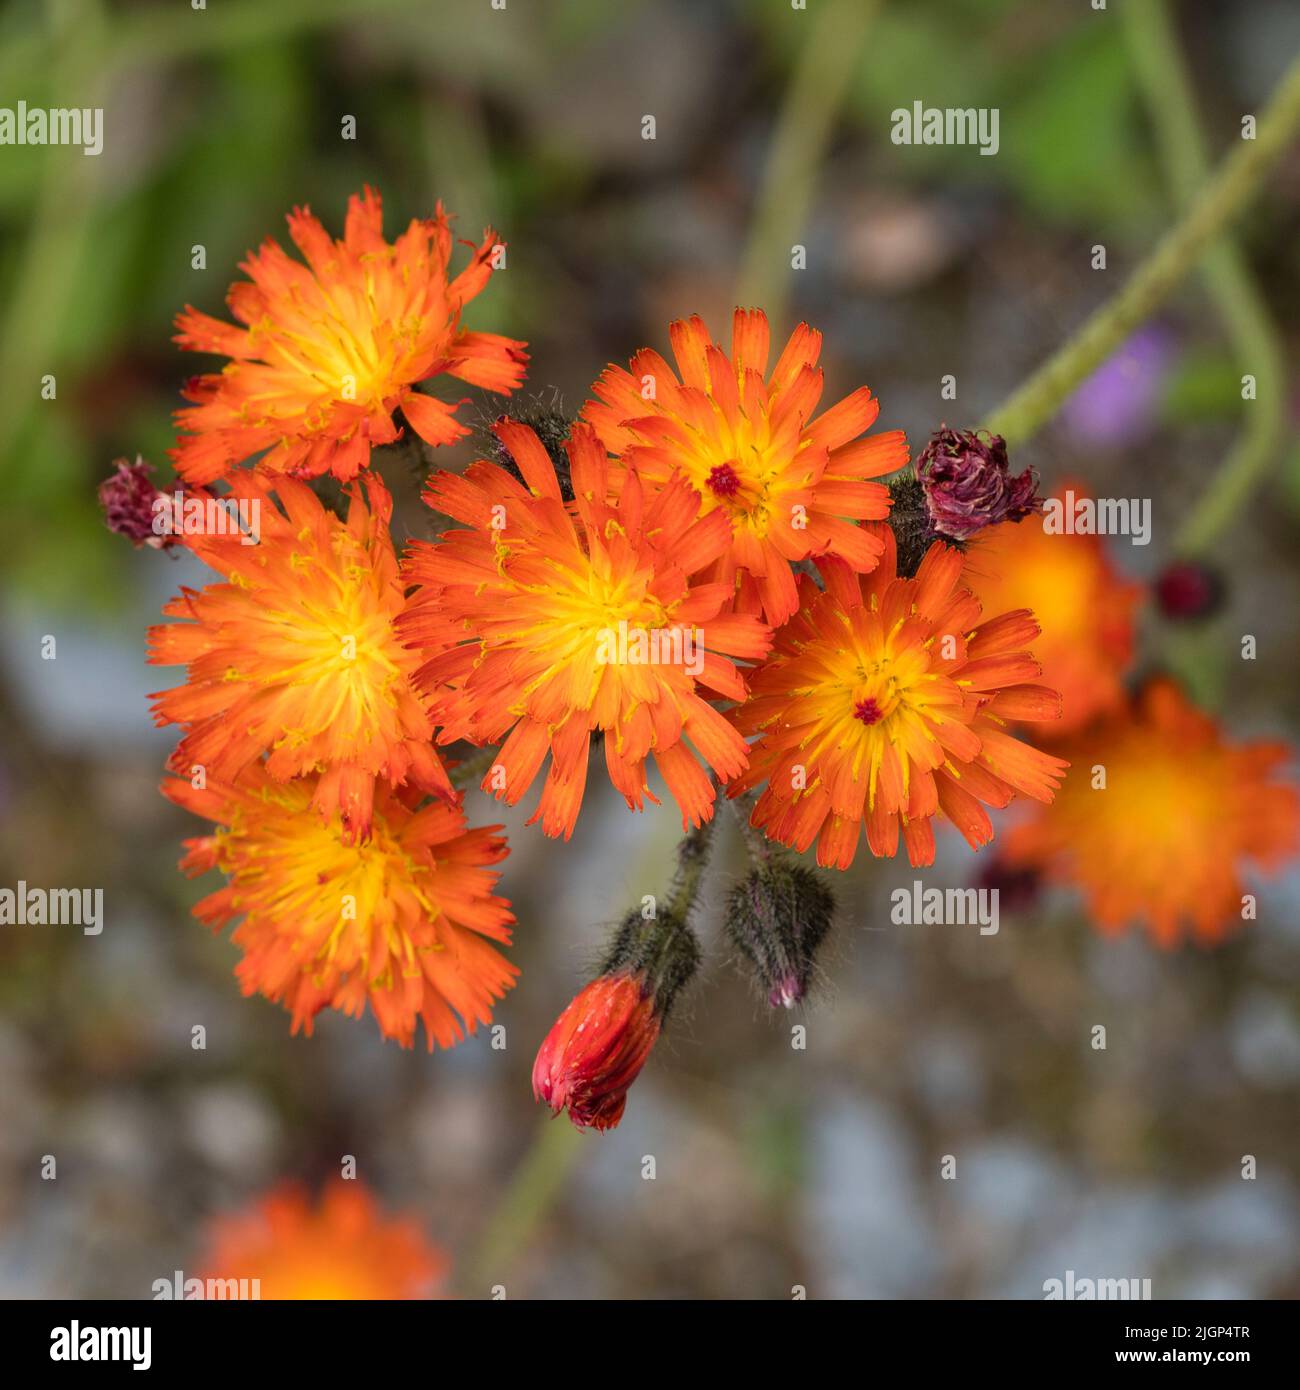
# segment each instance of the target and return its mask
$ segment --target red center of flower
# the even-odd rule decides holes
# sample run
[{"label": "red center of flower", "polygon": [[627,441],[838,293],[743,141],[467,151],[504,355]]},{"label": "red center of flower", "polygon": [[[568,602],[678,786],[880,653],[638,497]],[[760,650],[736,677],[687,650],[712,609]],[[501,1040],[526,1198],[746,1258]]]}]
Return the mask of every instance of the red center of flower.
[{"label": "red center of flower", "polygon": [[720,498],[730,498],[735,496],[740,486],[740,478],[730,462],[726,462],[712,469],[706,481],[710,489]]},{"label": "red center of flower", "polygon": [[878,722],[882,717],[882,712],[875,698],[867,698],[856,703],[854,711],[854,717],[869,726]]}]

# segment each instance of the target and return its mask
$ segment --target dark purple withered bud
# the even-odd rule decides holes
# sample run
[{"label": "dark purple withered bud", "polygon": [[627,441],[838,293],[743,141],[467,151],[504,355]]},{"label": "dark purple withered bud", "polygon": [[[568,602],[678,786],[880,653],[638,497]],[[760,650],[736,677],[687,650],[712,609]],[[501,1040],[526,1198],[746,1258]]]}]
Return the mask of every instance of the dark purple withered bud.
[{"label": "dark purple withered bud", "polygon": [[813,977],[817,952],[832,926],[836,901],[830,888],[810,869],[778,855],[753,869],[733,889],[727,903],[726,927],[732,942],[752,967],[755,981],[771,1006],[789,1008],[806,997]]},{"label": "dark purple withered bud", "polygon": [[1043,501],[1037,495],[1038,477],[1032,468],[1016,476],[1010,473],[1005,442],[1000,436],[974,431],[960,431],[943,426],[934,434],[917,461],[917,472],[935,531],[942,536],[965,541],[987,527],[1005,521],[1018,521],[1042,509]]},{"label": "dark purple withered bud", "polygon": [[155,501],[162,494],[151,481],[152,467],[139,456],[133,464],[122,458],[115,461],[116,472],[99,485],[98,498],[104,510],[108,529],[129,539],[137,547],[143,544],[158,549],[165,549],[176,543],[175,535],[154,533]]},{"label": "dark purple withered bud", "polygon": [[1209,616],[1221,605],[1225,592],[1224,580],[1219,572],[1197,561],[1186,560],[1175,562],[1164,569],[1155,581],[1155,592],[1161,610],[1166,617],[1176,621],[1195,620]]}]

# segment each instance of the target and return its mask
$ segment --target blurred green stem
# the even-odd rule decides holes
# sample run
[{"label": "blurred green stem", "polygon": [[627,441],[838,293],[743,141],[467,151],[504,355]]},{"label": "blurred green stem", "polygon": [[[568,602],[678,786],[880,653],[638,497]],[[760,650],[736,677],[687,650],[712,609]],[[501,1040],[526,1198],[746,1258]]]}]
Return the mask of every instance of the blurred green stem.
[{"label": "blurred green stem", "polygon": [[1292,62],[1257,125],[1255,140],[1245,140],[1224,160],[1179,221],[1134,272],[1121,291],[1091,316],[1064,346],[985,422],[992,432],[1003,435],[1013,447],[1031,437],[1058,410],[1074,389],[1119,347],[1137,327],[1154,312],[1258,190],[1264,178],[1300,127],[1300,56]]},{"label": "blurred green stem", "polygon": [[451,770],[449,777],[454,786],[463,790],[477,785],[491,768],[499,754],[499,750],[490,746],[475,751],[461,761]]},{"label": "blurred green stem", "polygon": [[461,1284],[471,1296],[485,1295],[495,1286],[506,1287],[505,1279],[518,1253],[526,1248],[553,1201],[557,1199],[585,1137],[564,1117],[546,1117],[535,1139],[531,1142],[504,1195],[495,1206],[477,1250],[469,1262],[469,1277]]},{"label": "blurred green stem", "polygon": [[[529,1147],[502,1200],[496,1205],[476,1253],[469,1262],[469,1279],[465,1286],[471,1293],[505,1285],[505,1279],[552,1204],[557,1199],[585,1141],[594,1142],[565,1119],[548,1117]],[[717,807],[713,818],[690,830],[677,844],[677,865],[667,898],[667,911],[685,922],[695,904],[712,851]]]},{"label": "blurred green stem", "polygon": [[[1285,422],[1282,348],[1262,296],[1239,249],[1226,235],[1212,246],[1201,263],[1201,273],[1219,315],[1231,339],[1242,369],[1255,377],[1256,399],[1246,403],[1240,437],[1227,459],[1179,531],[1175,548],[1189,554],[1204,550],[1239,510],[1280,452]],[[1154,127],[1171,190],[1181,207],[1189,205],[1208,175],[1209,163],[1197,115],[1196,98],[1166,0],[1129,0],[1120,11],[1138,77]]]},{"label": "blurred green stem", "polygon": [[782,323],[788,298],[791,249],[801,234],[835,116],[842,103],[860,55],[868,27],[880,0],[823,0],[821,5],[804,12],[813,25],[799,56],[773,135],[736,294],[737,304],[762,306],[773,324]]}]

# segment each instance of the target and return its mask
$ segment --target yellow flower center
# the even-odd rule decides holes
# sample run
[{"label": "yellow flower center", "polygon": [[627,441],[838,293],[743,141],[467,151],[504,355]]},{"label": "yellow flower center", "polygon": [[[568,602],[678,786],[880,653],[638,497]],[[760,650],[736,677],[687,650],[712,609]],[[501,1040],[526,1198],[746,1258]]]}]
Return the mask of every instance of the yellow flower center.
[{"label": "yellow flower center", "polygon": [[230,827],[218,829],[218,863],[231,877],[238,911],[258,913],[290,926],[306,959],[322,968],[332,965],[346,972],[358,966],[370,969],[378,932],[382,936],[384,965],[370,985],[391,988],[395,966],[404,975],[418,975],[417,947],[403,927],[392,900],[418,904],[423,921],[436,918],[439,907],[428,891],[428,869],[410,858],[379,813],[375,814],[371,839],[365,843],[345,844],[336,819],[327,823],[308,808],[308,793],[298,784],[290,784],[252,809],[239,808]]},{"label": "yellow flower center", "polygon": [[904,795],[909,787],[911,761],[932,768],[944,760],[934,732],[962,704],[959,690],[946,676],[930,671],[934,635],[920,643],[901,618],[886,632],[878,611],[861,609],[839,616],[842,635],[832,642],[821,638],[802,648],[797,659],[798,670],[810,679],[794,688],[789,725],[807,729],[799,745],[807,764],[828,769],[847,766],[853,780],[868,776],[868,803],[874,807],[882,759],[891,746],[900,765]]},{"label": "yellow flower center", "polygon": [[719,507],[725,508],[733,522],[744,525],[760,538],[767,534],[773,509],[779,504],[779,495],[801,485],[801,480],[789,478],[787,471],[799,445],[791,453],[773,448],[767,414],[753,422],[741,408],[734,423],[728,421],[716,407],[712,431],[693,433],[693,446],[681,452],[677,459],[682,471],[703,498],[702,515]]},{"label": "yellow flower center", "polygon": [[[665,606],[646,591],[651,574],[649,569],[629,567],[615,574],[607,555],[599,553],[578,567],[558,567],[551,582],[522,585],[519,603],[506,614],[509,644],[546,657],[546,664],[522,685],[523,697],[511,711],[523,714],[529,696],[541,686],[560,677],[584,689],[575,689],[575,708],[590,708],[606,668],[653,663],[638,661],[638,652],[649,650],[652,633],[657,644],[673,621]],[[501,563],[508,576],[507,558]]]}]

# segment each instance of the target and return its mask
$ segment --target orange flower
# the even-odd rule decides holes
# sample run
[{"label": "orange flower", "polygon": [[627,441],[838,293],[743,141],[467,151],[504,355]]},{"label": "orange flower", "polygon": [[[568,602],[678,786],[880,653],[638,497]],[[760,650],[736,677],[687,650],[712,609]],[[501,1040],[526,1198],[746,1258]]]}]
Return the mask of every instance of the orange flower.
[{"label": "orange flower", "polygon": [[443,744],[464,738],[479,744],[506,740],[482,786],[514,805],[532,783],[549,750],[552,760],[536,814],[548,835],[571,835],[583,796],[592,731],[601,730],[611,783],[636,810],[649,797],[644,763],[652,756],[688,823],[698,824],[712,816],[714,787],[686,739],[724,781],[745,767],[746,743],[707,699],[744,699],[746,686],[730,657],[755,658],[767,651],[771,634],[756,618],[722,611],[732,598],[729,584],[697,582],[694,576],[717,560],[729,544],[729,525],[720,510],[699,517],[699,496],[681,479],[646,499],[637,479],[629,478],[616,506],[607,501],[608,459],[589,426],[575,424],[568,446],[575,503],[566,508],[552,461],[531,428],[503,419],[495,431],[527,482],[526,488],[494,463],[476,461],[463,477],[443,472],[429,481],[428,504],[471,527],[413,547],[406,561],[406,580],[421,587],[399,627],[429,658],[419,677],[438,692],[435,713]]},{"label": "orange flower", "polygon": [[720,511],[731,525],[731,544],[707,578],[732,584],[741,573],[741,605],[779,626],[799,606],[790,563],[825,554],[843,558],[855,571],[871,571],[881,554],[879,539],[852,519],[883,519],[889,512],[889,489],[868,480],[904,467],[909,457],[902,430],[860,439],[879,414],[879,404],[863,386],[813,420],[823,387],[819,333],[800,323],[767,379],[770,327],[762,310],[735,310],[730,359],[715,342],[698,316],[671,324],[670,338],[682,380],[657,352],[644,348],[631,359],[629,371],[610,364],[592,388],[600,400],[588,402],[582,414],[595,426],[606,447],[652,491],[681,476],[701,495],[704,514]]},{"label": "orange flower", "polygon": [[154,627],[149,634],[150,663],[187,665],[188,683],[153,695],[157,723],[179,723],[188,729],[169,765],[187,777],[197,764],[214,780],[229,782],[265,752],[270,777],[280,780],[320,771],[316,805],[326,816],[340,810],[350,833],[368,836],[376,774],[397,786],[408,779],[424,790],[450,798],[455,796],[432,742],[433,723],[410,678],[420,663],[400,643],[392,624],[405,599],[387,523],[392,502],[378,477],[367,478],[370,509],[354,488],[346,524],[326,510],[306,485],[283,477],[275,488],[285,513],[276,508],[267,482],[247,473],[239,477],[228,498],[260,518],[260,544],[246,546],[238,534],[186,536],[189,547],[229,582],[181,592],[162,612],[183,621]]},{"label": "orange flower", "polygon": [[[1039,516],[1021,522],[1000,524],[980,534],[967,551],[966,580],[988,612],[1030,606],[1043,631],[1035,646],[1045,682],[1062,693],[1062,720],[1051,736],[1066,735],[1121,704],[1124,698],[1123,678],[1133,655],[1136,609],[1142,596],[1142,586],[1124,581],[1109,560],[1103,539],[1097,535],[1047,534]],[[1077,484],[1071,484],[1076,497],[1084,496]]]},{"label": "orange flower", "polygon": [[448,1267],[446,1256],[427,1241],[414,1215],[385,1219],[370,1192],[356,1181],[333,1180],[313,1206],[303,1190],[291,1184],[280,1186],[240,1211],[219,1216],[210,1227],[208,1251],[202,1263],[203,1279],[258,1280],[260,1297],[265,1300],[405,1300],[428,1298]]},{"label": "orange flower", "polygon": [[413,810],[414,795],[379,791],[372,836],[366,844],[348,843],[337,820],[327,824],[306,812],[313,795],[312,778],[276,784],[256,763],[233,786],[210,782],[203,790],[180,778],[166,780],[162,792],[179,805],[217,823],[214,833],[185,842],[189,852],[180,866],[192,876],[219,867],[229,883],[197,904],[193,913],[215,930],[242,916],[232,938],[245,954],[235,970],[246,996],[258,993],[292,1011],[292,1031],[311,1033],[315,1016],[326,1004],[356,1018],[370,1002],[383,1035],[411,1047],[419,1018],[424,1024],[429,1046],[450,1047],[491,1018],[491,1008],[519,973],[489,942],[510,943],[510,904],[491,893],[498,875],[487,869],[509,853],[497,826],[468,830],[460,808],[438,801]]},{"label": "orange flower", "polygon": [[496,234],[489,228],[465,270],[448,282],[452,240],[448,219],[440,203],[433,219],[413,220],[393,245],[383,240],[381,197],[368,187],[349,201],[344,238],[334,241],[307,208],[298,208],[287,218],[292,238],[308,264],[293,260],[270,238],[240,265],[251,279],[233,284],[227,298],[232,314],[244,327],[236,327],[189,307],[176,319],[177,341],[183,348],[232,358],[223,373],[193,378],[183,393],[194,405],[175,414],[183,434],[172,456],[183,479],[203,485],[264,450],[259,466],[270,473],[314,476],[328,472],[346,482],[368,464],[372,445],[390,444],[401,435],[391,416],[399,406],[411,427],[431,445],[446,444],[469,432],[453,418],[457,406],[417,392],[415,386],[443,372],[489,390],[510,393],[524,377],[524,343],[495,334],[470,332],[460,328],[462,308],[484,288],[491,274]]},{"label": "orange flower", "polygon": [[750,819],[772,839],[803,852],[817,838],[817,863],[846,869],[853,860],[863,825],[873,855],[894,856],[900,828],[912,866],[928,865],[934,860],[933,816],[944,815],[977,850],[993,837],[985,805],[1004,807],[1017,792],[1049,802],[1066,764],[1007,735],[1007,721],[1055,719],[1060,707],[1056,692],[1031,683],[1040,669],[1025,648],[1038,632],[1032,614],[1023,609],[981,622],[981,606],[961,584],[962,555],[939,542],[931,546],[913,579],[897,579],[894,538],[887,525],[874,526],[884,550],[879,568],[863,580],[841,561],[823,561],[824,592],[806,575],[799,576],[801,610],[777,635],[772,655],[751,675],[752,697],[731,716],[741,731],[761,735],[751,749],[751,768],[728,788],[732,797],[766,782]]},{"label": "orange flower", "polygon": [[[1229,744],[1215,720],[1195,709],[1172,681],[1161,679],[1150,683],[1133,705],[1074,738],[1065,749],[1076,769],[1053,804],[1009,832],[1006,857],[1012,865],[1039,868],[1055,881],[1074,885],[1083,893],[1089,912],[1103,932],[1117,933],[1134,921],[1143,923],[1162,946],[1174,945],[1186,929],[1201,943],[1218,942],[1243,916],[1241,869],[1249,861],[1272,870],[1300,849],[1300,793],[1294,784],[1278,780],[1278,768],[1293,756],[1285,744],[1263,741]],[[1098,765],[1105,769],[1105,787],[1096,787]]]}]

